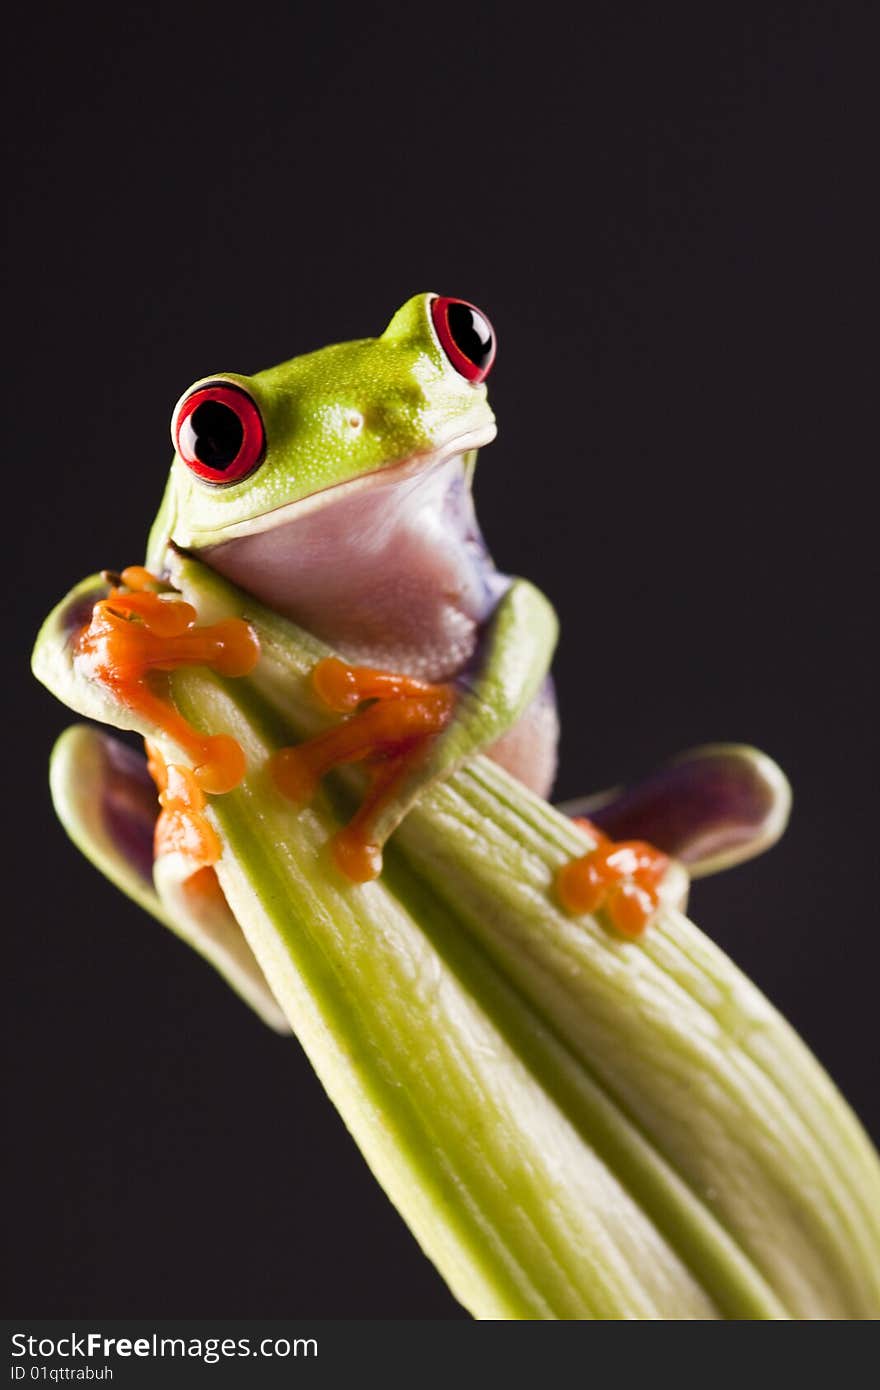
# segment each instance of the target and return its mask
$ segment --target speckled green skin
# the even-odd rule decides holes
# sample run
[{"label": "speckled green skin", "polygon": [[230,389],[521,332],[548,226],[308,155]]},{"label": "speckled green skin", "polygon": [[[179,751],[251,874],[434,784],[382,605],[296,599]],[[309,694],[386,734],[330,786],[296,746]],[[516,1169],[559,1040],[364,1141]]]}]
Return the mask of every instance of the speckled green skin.
[{"label": "speckled green skin", "polygon": [[[149,540],[148,565],[159,566],[171,536],[179,546],[198,551],[231,535],[229,528],[258,520],[273,510],[410,457],[436,450],[460,438],[476,436],[484,443],[494,436],[494,420],[484,385],[467,382],[448,362],[431,323],[429,294],[419,294],[400,307],[381,336],[322,348],[249,377],[221,371],[201,381],[229,380],[246,388],[258,405],[265,425],[268,445],[265,461],[254,475],[222,488],[201,485],[176,455],[163,501]],[[353,412],[363,417],[363,427],[355,430],[350,422]]]}]

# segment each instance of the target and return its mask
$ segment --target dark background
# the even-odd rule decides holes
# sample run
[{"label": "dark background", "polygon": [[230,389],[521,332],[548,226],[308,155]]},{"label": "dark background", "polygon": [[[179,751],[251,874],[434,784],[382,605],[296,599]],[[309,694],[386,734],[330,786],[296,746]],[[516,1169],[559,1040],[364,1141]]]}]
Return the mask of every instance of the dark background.
[{"label": "dark background", "polygon": [[6,515],[7,692],[6,813],[5,1027],[12,1074],[6,1100],[10,1313],[53,1315],[457,1317],[460,1312],[372,1179],[297,1047],[266,1032],[202,963],[115,892],[67,843],[51,812],[44,765],[67,713],[26,675],[27,654],[41,618],[71,584],[93,569],[139,561],[167,468],[170,406],[193,378],[218,369],[255,370],[326,342],[377,333],[409,294],[426,289],[473,298],[494,318],[501,346],[491,385],[501,433],[477,470],[480,517],[499,564],[536,581],[560,608],[563,637],[556,668],[565,730],[558,793],[566,797],[644,772],[665,755],[705,740],[748,740],[775,755],[795,785],[795,816],[785,842],[765,859],[695,888],[692,912],[799,1027],[876,1135],[877,936],[872,858],[875,833],[871,602],[867,581],[876,524],[868,488],[876,463],[876,319],[867,312],[878,248],[865,223],[877,149],[868,95],[877,78],[868,6],[541,6],[516,19],[512,5],[45,6],[20,7],[12,35],[6,326],[12,387],[5,415],[6,480],[18,493]]}]

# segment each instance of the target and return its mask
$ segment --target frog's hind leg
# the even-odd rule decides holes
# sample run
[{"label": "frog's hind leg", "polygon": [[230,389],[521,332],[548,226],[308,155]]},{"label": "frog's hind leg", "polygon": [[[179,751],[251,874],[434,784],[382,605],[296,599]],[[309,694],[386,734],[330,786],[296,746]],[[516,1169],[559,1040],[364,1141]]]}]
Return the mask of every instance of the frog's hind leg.
[{"label": "frog's hind leg", "polygon": [[241,930],[224,897],[213,868],[196,866],[181,852],[166,853],[154,862],[154,832],[159,813],[156,789],[142,755],[119,740],[84,724],[66,729],[54,747],[50,765],[50,784],[54,806],[65,830],[82,853],[122,891],[206,958],[268,1025],[282,1033],[289,1027]]},{"label": "frog's hind leg", "polygon": [[559,805],[559,809],[574,817],[586,817],[611,840],[645,840],[684,865],[692,879],[713,874],[764,852],[780,838],[788,822],[792,796],[786,776],[772,759],[755,748],[740,744],[713,744],[692,749],[664,765],[638,783]]}]

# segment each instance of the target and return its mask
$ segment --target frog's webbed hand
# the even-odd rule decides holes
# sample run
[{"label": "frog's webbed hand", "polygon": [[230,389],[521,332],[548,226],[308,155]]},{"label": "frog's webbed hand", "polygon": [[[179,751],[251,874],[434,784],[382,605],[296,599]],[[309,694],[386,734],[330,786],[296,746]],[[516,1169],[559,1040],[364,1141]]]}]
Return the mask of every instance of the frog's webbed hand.
[{"label": "frog's webbed hand", "polygon": [[262,1019],[278,1031],[290,1031],[263,973],[221,889],[213,865],[222,848],[205,810],[205,797],[193,771],[185,765],[188,756],[213,787],[244,756],[229,735],[201,734],[186,722],[163,693],[141,680],[148,663],[163,669],[200,662],[220,668],[244,641],[250,653],[243,666],[251,668],[258,652],[254,636],[243,622],[198,628],[195,613],[170,588],[137,566],[120,575],[92,575],[70,592],[45,620],[33,652],[33,670],[38,679],[79,714],[154,739],[167,739],[167,748],[180,753],[180,765],[166,766],[157,745],[150,744],[150,760],[115,737],[83,724],[67,729],[57,741],[50,762],[50,788],[57,815],[76,847],[118,888],[207,959]]},{"label": "frog's webbed hand", "polygon": [[307,802],[324,773],[341,763],[366,762],[372,780],[363,802],[349,825],[334,838],[334,854],[340,869],[357,882],[372,878],[382,870],[382,846],[424,790],[437,780],[448,777],[465,761],[493,743],[515,724],[539,691],[549,669],[558,631],[556,613],[541,592],[527,581],[516,578],[501,598],[484,635],[476,665],[456,686],[433,685],[390,673],[349,667],[335,660],[320,663],[315,673],[315,686],[327,705],[341,712],[352,712],[348,721],[276,756],[275,773],[279,785],[294,801]]}]

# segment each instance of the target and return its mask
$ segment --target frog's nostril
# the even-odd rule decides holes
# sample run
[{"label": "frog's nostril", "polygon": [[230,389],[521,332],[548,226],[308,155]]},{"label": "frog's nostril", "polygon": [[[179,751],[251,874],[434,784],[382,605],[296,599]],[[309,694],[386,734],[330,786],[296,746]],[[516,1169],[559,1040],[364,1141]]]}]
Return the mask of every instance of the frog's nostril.
[{"label": "frog's nostril", "polygon": [[347,417],[349,425],[353,431],[358,432],[362,430],[364,423],[364,416],[359,412],[355,411],[351,411]]}]

